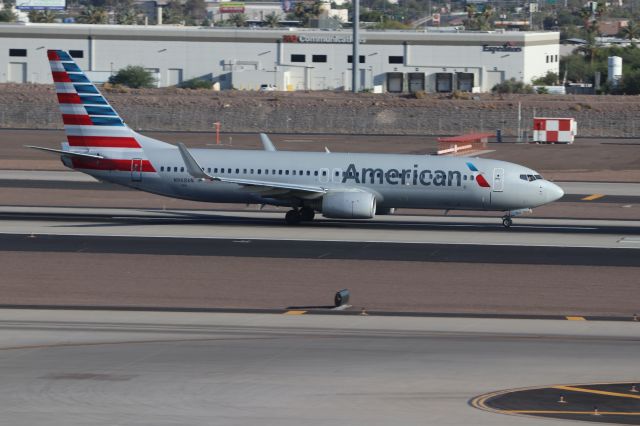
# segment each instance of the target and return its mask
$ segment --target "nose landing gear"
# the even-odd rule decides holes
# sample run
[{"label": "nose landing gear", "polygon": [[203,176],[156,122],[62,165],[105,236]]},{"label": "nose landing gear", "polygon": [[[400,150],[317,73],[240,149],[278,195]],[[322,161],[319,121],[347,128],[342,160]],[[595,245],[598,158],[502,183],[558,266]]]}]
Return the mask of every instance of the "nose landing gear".
[{"label": "nose landing gear", "polygon": [[512,225],[512,220],[510,216],[504,216],[502,219],[503,226],[506,228],[510,228]]}]

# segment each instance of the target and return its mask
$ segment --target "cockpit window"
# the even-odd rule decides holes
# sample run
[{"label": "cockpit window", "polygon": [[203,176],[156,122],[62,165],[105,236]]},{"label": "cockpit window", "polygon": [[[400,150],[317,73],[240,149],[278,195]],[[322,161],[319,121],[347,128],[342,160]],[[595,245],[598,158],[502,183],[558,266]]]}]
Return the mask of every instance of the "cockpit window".
[{"label": "cockpit window", "polygon": [[537,180],[543,179],[544,178],[540,175],[533,175],[521,174],[520,177],[520,179],[531,182]]}]

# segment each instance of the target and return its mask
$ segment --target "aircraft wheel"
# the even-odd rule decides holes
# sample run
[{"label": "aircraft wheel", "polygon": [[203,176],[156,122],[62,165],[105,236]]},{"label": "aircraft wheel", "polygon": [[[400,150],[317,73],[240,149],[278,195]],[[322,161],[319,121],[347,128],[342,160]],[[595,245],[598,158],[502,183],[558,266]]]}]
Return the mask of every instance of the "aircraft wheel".
[{"label": "aircraft wheel", "polygon": [[505,228],[510,228],[512,224],[512,220],[511,218],[507,216],[508,217],[503,217],[502,223]]},{"label": "aircraft wheel", "polygon": [[301,219],[301,215],[299,211],[294,209],[292,209],[287,212],[285,216],[285,221],[287,225],[295,225],[300,223]]},{"label": "aircraft wheel", "polygon": [[311,221],[313,220],[315,215],[315,211],[313,209],[306,207],[304,207],[300,209],[300,214],[302,222],[303,221]]}]

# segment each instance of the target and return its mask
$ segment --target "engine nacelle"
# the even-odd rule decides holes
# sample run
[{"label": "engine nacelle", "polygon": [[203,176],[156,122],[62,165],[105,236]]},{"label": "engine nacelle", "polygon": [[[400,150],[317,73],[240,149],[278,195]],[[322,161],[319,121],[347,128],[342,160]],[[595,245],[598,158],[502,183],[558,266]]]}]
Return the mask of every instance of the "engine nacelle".
[{"label": "engine nacelle", "polygon": [[357,192],[330,192],[323,196],[322,203],[322,215],[329,218],[367,219],[374,217],[376,213],[376,200],[373,194],[366,192]]},{"label": "engine nacelle", "polygon": [[378,207],[377,207],[376,211],[376,215],[392,215],[394,214],[396,209],[391,207],[382,208]]}]

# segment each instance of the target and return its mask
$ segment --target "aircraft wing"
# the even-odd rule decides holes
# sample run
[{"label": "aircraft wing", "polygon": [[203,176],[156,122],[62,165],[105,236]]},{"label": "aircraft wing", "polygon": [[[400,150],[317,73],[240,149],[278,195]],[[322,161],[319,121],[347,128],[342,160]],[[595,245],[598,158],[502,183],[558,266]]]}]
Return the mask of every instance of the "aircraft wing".
[{"label": "aircraft wing", "polygon": [[323,195],[328,191],[325,188],[313,186],[305,185],[249,179],[221,177],[209,175],[196,161],[183,143],[178,143],[178,148],[185,163],[187,172],[196,179],[234,183],[245,187],[253,192],[258,192],[264,195],[285,197],[288,196],[297,196],[305,198],[313,198]]},{"label": "aircraft wing", "polygon": [[68,151],[49,148],[34,146],[29,145],[25,145],[26,148],[36,149],[57,154],[66,155],[75,157],[95,159],[103,159],[104,157],[99,155],[93,154],[80,153]]}]

